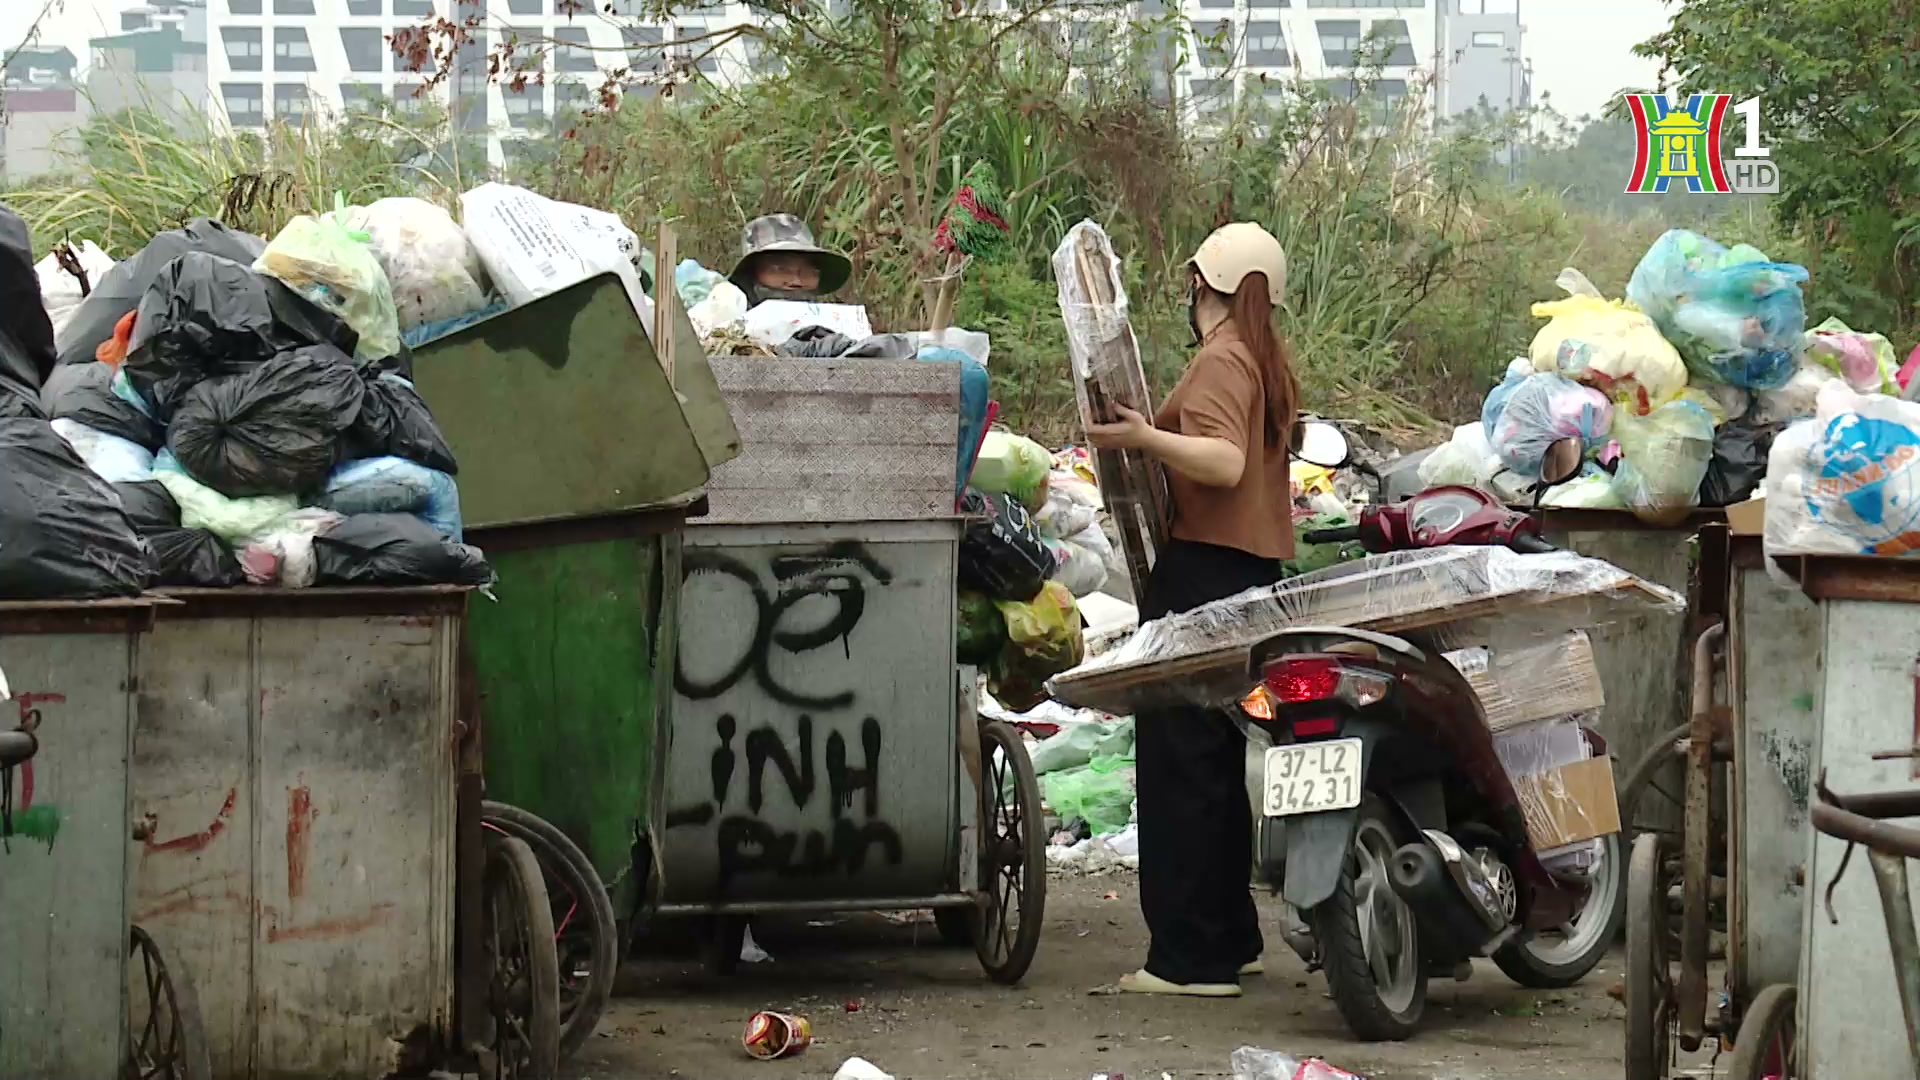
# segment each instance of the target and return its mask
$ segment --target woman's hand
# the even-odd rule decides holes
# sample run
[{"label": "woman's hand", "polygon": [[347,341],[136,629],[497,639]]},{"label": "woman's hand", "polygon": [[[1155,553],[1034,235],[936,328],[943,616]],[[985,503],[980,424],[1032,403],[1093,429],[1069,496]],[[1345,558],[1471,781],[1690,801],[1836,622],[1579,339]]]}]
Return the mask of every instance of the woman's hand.
[{"label": "woman's hand", "polygon": [[1115,406],[1120,419],[1114,423],[1090,425],[1087,430],[1089,440],[1095,448],[1108,450],[1144,449],[1156,430],[1151,422],[1143,415],[1124,406]]}]

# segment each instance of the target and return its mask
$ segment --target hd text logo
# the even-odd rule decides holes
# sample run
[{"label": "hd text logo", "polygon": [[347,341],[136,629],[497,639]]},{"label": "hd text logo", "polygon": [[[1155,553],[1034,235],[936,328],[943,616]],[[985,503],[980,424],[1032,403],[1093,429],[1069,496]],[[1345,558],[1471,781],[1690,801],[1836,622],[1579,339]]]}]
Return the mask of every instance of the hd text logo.
[{"label": "hd text logo", "polygon": [[[1626,188],[1626,193],[1667,193],[1674,182],[1683,182],[1688,192],[1711,194],[1771,194],[1779,192],[1779,172],[1762,140],[1760,101],[1757,97],[1735,104],[1728,94],[1692,94],[1681,104],[1674,104],[1661,94],[1636,94],[1625,97],[1637,134],[1635,156]],[[1737,114],[1744,129],[1744,141],[1728,156],[1723,155],[1722,133],[1730,114]]]}]

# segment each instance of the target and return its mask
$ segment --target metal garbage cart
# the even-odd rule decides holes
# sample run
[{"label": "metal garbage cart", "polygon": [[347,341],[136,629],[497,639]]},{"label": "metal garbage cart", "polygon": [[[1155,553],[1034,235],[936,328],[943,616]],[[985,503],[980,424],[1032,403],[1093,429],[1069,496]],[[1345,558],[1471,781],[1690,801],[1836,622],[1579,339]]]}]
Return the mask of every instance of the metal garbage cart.
[{"label": "metal garbage cart", "polygon": [[134,837],[141,833],[129,809],[129,761],[143,641],[154,623],[154,600],[138,599],[0,603],[0,774],[0,997],[0,1077],[4,1080],[95,1080],[124,1074],[207,1080],[207,1052],[190,983],[177,975],[151,934],[131,925],[130,900]]},{"label": "metal garbage cart", "polygon": [[977,725],[971,680],[956,663],[956,577],[960,522],[953,516],[958,372],[950,365],[912,361],[713,358],[713,370],[742,430],[745,452],[712,476],[709,515],[688,528],[678,611],[672,718],[664,747],[666,812],[654,827],[653,912],[714,916],[711,961],[724,970],[738,957],[745,916],[753,913],[934,907],[949,937],[970,936],[990,976],[1017,982],[1033,959],[1044,901],[1044,842],[1037,787],[1020,738],[1003,724]]},{"label": "metal garbage cart", "polygon": [[543,885],[524,847],[479,837],[477,733],[455,690],[456,663],[469,589],[439,587],[173,590],[150,638],[139,683],[132,805],[151,822],[139,861],[134,917],[164,932],[199,992],[215,1075],[222,1078],[374,1078],[475,1061],[484,1074],[548,1075],[556,1068],[558,1021],[551,924]]},{"label": "metal garbage cart", "polygon": [[[485,549],[499,579],[490,602],[476,605],[469,618],[463,673],[483,718],[486,795],[520,809],[489,809],[487,826],[519,833],[532,844],[553,889],[562,970],[563,1053],[577,1048],[590,1033],[611,991],[614,970],[641,900],[643,836],[653,824],[660,796],[654,756],[669,702],[673,637],[658,630],[671,623],[679,584],[680,533],[687,516],[705,511],[700,493],[713,465],[739,453],[739,439],[689,321],[676,309],[675,369],[669,375],[619,280],[607,274],[421,346],[415,353],[416,380],[458,459],[468,540]],[[502,440],[502,430],[529,431],[526,440]]]}]

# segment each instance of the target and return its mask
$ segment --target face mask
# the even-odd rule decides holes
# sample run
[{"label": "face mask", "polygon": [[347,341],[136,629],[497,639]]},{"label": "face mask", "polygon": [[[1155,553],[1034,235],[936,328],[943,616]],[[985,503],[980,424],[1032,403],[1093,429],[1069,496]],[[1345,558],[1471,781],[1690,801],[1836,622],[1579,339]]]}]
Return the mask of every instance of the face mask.
[{"label": "face mask", "polygon": [[1197,312],[1197,306],[1199,295],[1199,288],[1198,281],[1190,282],[1187,305],[1188,309],[1188,321],[1192,336],[1192,344],[1196,347],[1203,343],[1203,337],[1198,323]]}]

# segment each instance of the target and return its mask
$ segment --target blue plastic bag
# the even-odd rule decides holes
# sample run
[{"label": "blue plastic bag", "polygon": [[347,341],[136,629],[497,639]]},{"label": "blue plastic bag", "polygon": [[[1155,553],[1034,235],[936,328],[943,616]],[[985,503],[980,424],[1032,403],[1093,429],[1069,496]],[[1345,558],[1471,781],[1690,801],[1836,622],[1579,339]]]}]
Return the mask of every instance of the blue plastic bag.
[{"label": "blue plastic bag", "polygon": [[1785,385],[1796,372],[1806,329],[1801,285],[1809,276],[1799,265],[1766,261],[1763,253],[1745,244],[1729,249],[1706,237],[1684,230],[1669,230],[1652,245],[1634,271],[1626,292],[1630,300],[1653,319],[1696,376],[1754,390],[1775,390]]},{"label": "blue plastic bag", "polygon": [[457,485],[452,476],[402,458],[388,456],[349,461],[337,467],[328,479],[321,505],[343,515],[403,513],[416,515],[456,544],[463,539]]},{"label": "blue plastic bag", "polygon": [[926,346],[919,349],[917,359],[933,362],[959,363],[960,367],[960,393],[955,495],[956,503],[963,497],[977,452],[986,434],[990,389],[990,381],[985,366],[966,353],[954,348],[943,346]]},{"label": "blue plastic bag", "polygon": [[1511,368],[1507,379],[1490,392],[1483,407],[1483,424],[1490,444],[1506,468],[1528,480],[1538,480],[1544,454],[1553,443],[1566,438],[1579,438],[1583,455],[1604,440],[1612,427],[1614,409],[1604,394],[1554,373],[1522,374]]}]

